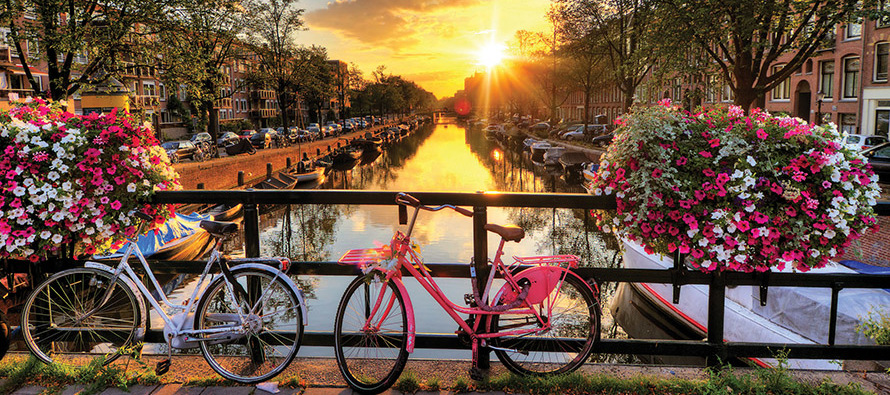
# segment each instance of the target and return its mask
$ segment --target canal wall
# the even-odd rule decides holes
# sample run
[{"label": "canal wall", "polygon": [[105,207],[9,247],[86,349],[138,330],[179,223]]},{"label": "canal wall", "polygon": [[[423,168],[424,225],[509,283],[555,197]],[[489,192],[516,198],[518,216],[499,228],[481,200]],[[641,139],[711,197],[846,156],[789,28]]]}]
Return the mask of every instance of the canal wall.
[{"label": "canal wall", "polygon": [[375,134],[397,123],[390,123],[358,131],[332,138],[310,142],[304,142],[299,145],[280,148],[260,149],[254,155],[242,154],[217,158],[203,162],[188,162],[175,164],[174,168],[180,176],[180,182],[185,190],[198,189],[199,184],[203,184],[203,189],[212,190],[221,190],[230,189],[238,186],[237,177],[239,171],[243,171],[245,185],[252,185],[265,178],[267,170],[267,164],[271,164],[273,173],[285,169],[289,157],[294,164],[306,153],[311,158],[315,158],[319,152],[324,155],[337,146],[338,142],[342,145],[347,144],[343,139],[350,140],[364,135],[369,132]]}]

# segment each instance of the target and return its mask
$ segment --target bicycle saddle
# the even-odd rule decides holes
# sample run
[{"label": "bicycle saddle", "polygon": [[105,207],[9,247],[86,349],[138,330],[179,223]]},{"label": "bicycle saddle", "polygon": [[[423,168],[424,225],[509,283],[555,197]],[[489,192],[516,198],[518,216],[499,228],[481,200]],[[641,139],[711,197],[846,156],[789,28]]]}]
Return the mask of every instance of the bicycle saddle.
[{"label": "bicycle saddle", "polygon": [[512,241],[519,242],[524,238],[525,234],[523,229],[515,225],[511,225],[503,226],[489,223],[484,226],[485,230],[493,232],[501,236],[504,240],[508,241]]},{"label": "bicycle saddle", "polygon": [[200,227],[205,230],[214,235],[224,235],[234,233],[238,231],[238,227],[237,223],[229,222],[221,222],[205,220],[200,222]]}]

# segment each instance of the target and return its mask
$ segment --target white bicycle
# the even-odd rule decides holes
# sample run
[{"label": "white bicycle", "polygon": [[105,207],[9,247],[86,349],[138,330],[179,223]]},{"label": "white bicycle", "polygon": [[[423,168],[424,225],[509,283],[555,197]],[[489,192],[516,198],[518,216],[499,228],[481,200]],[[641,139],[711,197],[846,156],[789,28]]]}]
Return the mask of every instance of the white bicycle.
[{"label": "white bicycle", "polygon": [[[61,361],[76,366],[83,365],[99,355],[107,364],[118,358],[126,347],[140,343],[146,331],[148,314],[145,301],[151,305],[164,321],[164,337],[167,344],[167,359],[157,364],[156,373],[163,374],[170,368],[172,349],[199,348],[209,365],[223,377],[242,383],[254,383],[267,380],[282,372],[296,356],[307,320],[307,311],[302,292],[286,274],[291,261],[286,258],[255,258],[227,259],[217,251],[225,238],[239,230],[236,223],[203,221],[200,226],[216,237],[216,242],[192,295],[181,305],[171,303],[166,297],[141,252],[132,239],[116,268],[90,261],[82,267],[59,272],[37,286],[24,305],[21,328],[27,346],[36,357],[46,363]],[[138,257],[165,310],[127,262],[132,255]],[[209,275],[214,264],[218,265],[220,274]]]}]

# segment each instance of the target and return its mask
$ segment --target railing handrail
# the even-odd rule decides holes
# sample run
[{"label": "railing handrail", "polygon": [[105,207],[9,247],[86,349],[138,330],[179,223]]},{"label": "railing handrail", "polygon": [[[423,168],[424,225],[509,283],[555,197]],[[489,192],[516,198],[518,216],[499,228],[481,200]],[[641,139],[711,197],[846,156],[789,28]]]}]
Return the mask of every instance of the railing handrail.
[{"label": "railing handrail", "polygon": [[[633,353],[659,355],[707,355],[710,364],[720,363],[730,357],[763,357],[775,352],[777,344],[761,344],[727,342],[723,341],[724,327],[725,291],[727,286],[740,285],[760,286],[761,299],[765,299],[768,287],[774,286],[831,288],[832,294],[828,344],[803,344],[783,345],[790,351],[789,358],[837,359],[873,359],[890,352],[890,346],[866,346],[834,345],[837,316],[838,292],[844,288],[885,288],[890,281],[890,275],[853,274],[793,273],[769,272],[757,273],[724,272],[704,273],[682,267],[666,269],[637,269],[581,268],[577,271],[584,277],[605,281],[663,283],[674,285],[676,299],[681,285],[704,284],[709,285],[708,320],[708,342],[633,340],[610,339],[597,347],[597,352]],[[256,257],[259,253],[258,204],[320,204],[395,205],[396,191],[296,190],[246,190],[217,191],[159,191],[155,195],[152,203],[213,203],[244,204],[245,253]],[[480,192],[473,193],[449,192],[409,192],[426,204],[448,204],[473,207],[474,259],[478,281],[484,282],[488,271],[487,233],[483,228],[487,220],[487,206],[614,210],[617,206],[614,197],[561,193]],[[301,271],[333,271],[325,274],[349,274],[350,268],[336,268],[324,262],[295,263]],[[312,345],[323,345],[331,339],[331,334],[314,334],[310,337]],[[878,216],[890,216],[890,202],[880,202],[874,207]],[[488,353],[480,353],[480,366],[487,366]],[[438,337],[432,335],[428,340],[434,343],[439,342]],[[445,348],[453,347],[454,343],[446,343]],[[418,338],[418,347],[425,340]]]}]

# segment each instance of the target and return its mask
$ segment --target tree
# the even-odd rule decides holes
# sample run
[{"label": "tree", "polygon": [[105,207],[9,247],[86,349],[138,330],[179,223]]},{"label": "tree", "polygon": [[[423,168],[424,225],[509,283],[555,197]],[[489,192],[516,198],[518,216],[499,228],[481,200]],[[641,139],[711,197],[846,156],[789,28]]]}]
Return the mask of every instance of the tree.
[{"label": "tree", "polygon": [[168,86],[180,86],[187,90],[187,95],[199,118],[206,118],[208,122],[208,131],[215,142],[219,134],[219,115],[216,106],[217,101],[231,96],[233,91],[224,89],[230,87],[230,76],[223,71],[223,66],[232,64],[234,60],[244,58],[244,54],[237,38],[246,28],[246,19],[244,10],[239,1],[225,0],[202,0],[168,9],[157,35],[156,47]]},{"label": "tree", "polygon": [[[608,69],[612,70],[611,79],[623,94],[622,109],[625,113],[632,105],[637,88],[648,75],[654,56],[649,44],[650,25],[653,13],[651,0],[558,0],[564,7],[559,10],[565,33],[571,37],[566,40],[572,42],[570,46],[578,49],[580,54],[590,51],[599,51],[595,44],[598,40],[602,45],[601,54],[608,63]],[[589,66],[594,59],[583,60],[580,55],[578,60]]]},{"label": "tree", "polygon": [[[54,100],[62,100],[79,91],[82,87],[100,84],[117,75],[132,61],[143,57],[144,42],[152,33],[148,26],[167,7],[175,6],[180,0],[145,1],[141,0],[4,0],[0,9],[0,22],[9,29],[7,41],[17,50],[27,79],[35,95],[49,97]],[[46,63],[49,85],[41,90],[38,80],[32,72],[30,67]]]},{"label": "tree", "polygon": [[253,53],[257,56],[258,64],[251,74],[250,79],[259,84],[269,84],[276,93],[278,105],[282,115],[282,123],[286,130],[291,126],[290,110],[298,106],[299,102],[297,87],[303,67],[294,67],[294,58],[299,50],[295,41],[297,32],[302,30],[303,24],[301,17],[304,10],[296,7],[297,0],[252,0],[249,4],[247,40]]},{"label": "tree", "polygon": [[296,83],[297,92],[307,104],[309,108],[311,121],[321,123],[323,119],[322,112],[325,102],[330,99],[333,89],[332,73],[327,61],[327,53],[325,48],[317,46],[299,47],[291,61],[291,67],[295,68],[299,77]]},{"label": "tree", "polygon": [[[875,1],[843,0],[657,0],[659,42],[663,54],[685,53],[682,48],[691,45],[707,56],[709,62],[704,62],[703,66],[713,66],[725,79],[734,93],[734,103],[744,108],[764,107],[766,93],[784,81],[823,45],[825,37],[831,36],[839,23],[852,22],[862,15],[875,12]],[[770,70],[783,55],[787,61],[782,65]]]}]

